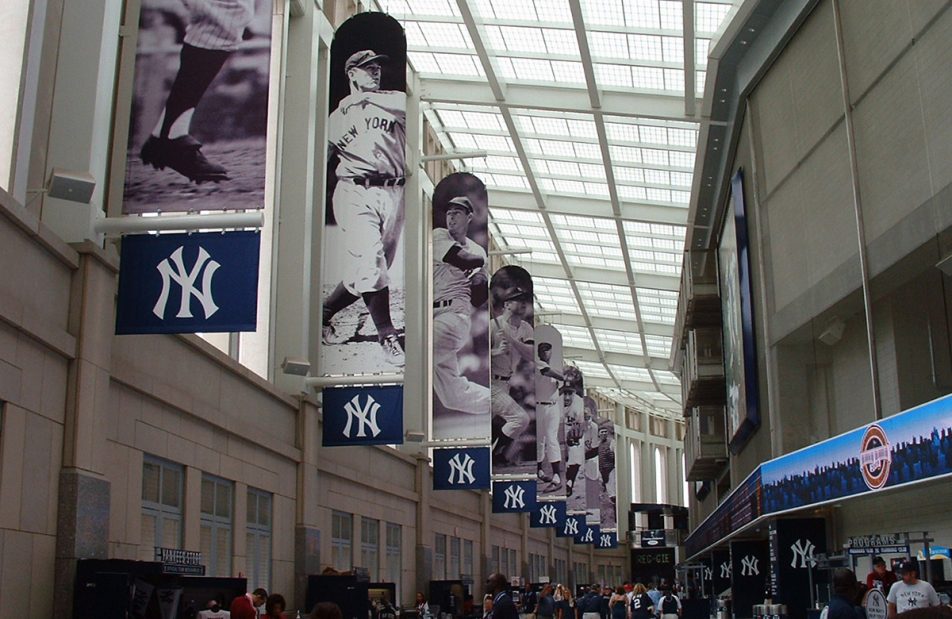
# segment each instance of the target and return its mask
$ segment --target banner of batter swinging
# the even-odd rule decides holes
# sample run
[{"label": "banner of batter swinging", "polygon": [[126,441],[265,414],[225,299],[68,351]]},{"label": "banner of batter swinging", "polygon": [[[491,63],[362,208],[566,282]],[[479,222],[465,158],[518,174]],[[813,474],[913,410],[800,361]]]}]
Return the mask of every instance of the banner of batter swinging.
[{"label": "banner of batter swinging", "polygon": [[490,435],[490,392],[488,280],[488,200],[486,187],[480,179],[470,173],[454,173],[441,180],[434,189],[433,201],[432,257],[433,307],[433,417],[432,432],[435,439],[463,438],[468,439],[488,439]]},{"label": "banner of batter swinging", "polygon": [[384,13],[360,13],[341,24],[332,42],[330,60],[327,191],[323,249],[321,374],[331,375],[399,372],[405,364],[404,343],[404,246],[406,142],[406,40],[401,24]]},{"label": "banner of batter swinging", "polygon": [[493,475],[533,474],[536,462],[535,386],[534,301],[532,278],[526,270],[510,264],[497,270],[490,282],[490,310],[492,318],[489,324],[491,369],[491,427]]}]

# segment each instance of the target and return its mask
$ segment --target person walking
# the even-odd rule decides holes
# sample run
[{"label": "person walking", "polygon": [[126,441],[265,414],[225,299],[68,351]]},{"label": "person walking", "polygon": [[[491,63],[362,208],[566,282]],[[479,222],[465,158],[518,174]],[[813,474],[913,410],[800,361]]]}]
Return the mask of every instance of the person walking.
[{"label": "person walking", "polygon": [[887,596],[888,610],[888,619],[894,619],[897,615],[912,609],[940,606],[940,602],[936,591],[930,583],[918,579],[918,564],[913,561],[906,561],[901,564],[899,571],[903,580],[892,585]]},{"label": "person walking", "polygon": [[623,587],[619,586],[615,590],[614,594],[610,597],[609,606],[611,619],[627,619],[627,597]]},{"label": "person walking", "polygon": [[554,619],[556,612],[556,604],[553,595],[553,589],[550,584],[546,584],[540,593],[538,602],[536,606],[536,619]]},{"label": "person walking", "polygon": [[492,594],[492,619],[519,619],[518,613],[514,602],[508,591],[508,582],[505,576],[499,573],[493,573],[487,581],[487,586],[488,592]]},{"label": "person walking", "polygon": [[837,568],[833,574],[833,594],[828,605],[826,613],[826,619],[862,619],[863,615],[855,604],[855,600],[858,587],[858,583],[854,572],[846,568]]},{"label": "person walking", "polygon": [[665,586],[662,591],[662,595],[659,604],[660,611],[659,612],[661,619],[680,619],[682,609],[680,601],[677,595],[673,592],[669,586]]},{"label": "person walking", "polygon": [[656,608],[651,598],[648,594],[646,587],[641,583],[637,583],[633,589],[629,605],[629,611],[628,615],[629,619],[651,619],[654,615]]}]

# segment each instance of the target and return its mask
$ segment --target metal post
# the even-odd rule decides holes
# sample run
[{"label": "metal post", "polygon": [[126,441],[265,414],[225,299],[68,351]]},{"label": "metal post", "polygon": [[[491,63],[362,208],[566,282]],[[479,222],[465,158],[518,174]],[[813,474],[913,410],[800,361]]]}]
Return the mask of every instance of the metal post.
[{"label": "metal post", "polygon": [[181,231],[208,230],[242,228],[261,228],[264,224],[264,211],[255,212],[173,216],[163,217],[159,216],[151,217],[136,216],[112,217],[97,220],[94,224],[94,231],[99,234],[169,231]]}]

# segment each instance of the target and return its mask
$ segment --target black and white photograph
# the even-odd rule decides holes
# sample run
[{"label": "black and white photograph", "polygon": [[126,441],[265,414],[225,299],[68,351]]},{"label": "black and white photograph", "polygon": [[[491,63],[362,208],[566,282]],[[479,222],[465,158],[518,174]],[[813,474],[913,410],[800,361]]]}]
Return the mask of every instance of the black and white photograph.
[{"label": "black and white photograph", "polygon": [[339,26],[331,46],[328,132],[327,137],[328,165],[323,257],[321,372],[325,375],[347,375],[398,371],[405,366],[404,337],[405,280],[403,243],[405,214],[406,152],[406,39],[400,23],[384,13],[360,13]]},{"label": "black and white photograph", "polygon": [[577,514],[586,512],[584,474],[582,470],[584,463],[584,446],[582,442],[584,423],[584,378],[582,373],[576,366],[564,365],[562,369],[562,381],[558,391],[560,411],[560,442],[565,471],[564,489],[560,490],[560,497],[566,501],[567,511]]},{"label": "black and white photograph", "polygon": [[[598,512],[598,524],[603,532],[617,527],[616,441],[614,425],[609,418],[600,418],[598,422],[597,441],[593,446],[596,452],[597,476],[595,487],[595,498],[594,505]],[[592,505],[592,499],[587,496],[587,501]],[[589,486],[586,492],[591,492],[593,488]]]},{"label": "black and white photograph", "polygon": [[535,377],[537,455],[538,492],[540,500],[548,500],[552,501],[564,499],[565,474],[563,453],[562,410],[560,388],[565,382],[563,371],[563,342],[561,332],[549,325],[538,325],[534,329],[536,354]]},{"label": "black and white photograph", "polygon": [[433,416],[432,431],[434,439],[467,438],[490,438],[490,379],[489,348],[488,201],[486,187],[478,177],[468,173],[455,173],[441,180],[434,189],[433,203],[432,255],[433,317]]},{"label": "black and white photograph", "polygon": [[194,0],[141,0],[122,212],[126,214],[212,210],[260,209],[264,207],[272,30],[272,0],[218,0],[214,3]]},{"label": "black and white photograph", "polygon": [[491,319],[490,323],[491,393],[492,462],[494,475],[532,474],[536,461],[535,392],[534,297],[531,275],[521,266],[508,265],[497,270],[490,281]]}]

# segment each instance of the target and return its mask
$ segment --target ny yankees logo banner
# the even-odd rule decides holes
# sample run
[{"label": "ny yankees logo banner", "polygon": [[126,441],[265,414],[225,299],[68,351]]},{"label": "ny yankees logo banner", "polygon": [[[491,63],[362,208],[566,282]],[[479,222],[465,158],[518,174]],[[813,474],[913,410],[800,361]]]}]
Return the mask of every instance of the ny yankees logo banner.
[{"label": "ny yankees logo banner", "polygon": [[563,501],[556,501],[544,502],[538,501],[530,516],[530,527],[535,528],[558,528],[560,523],[564,523],[567,516],[565,502]]},{"label": "ny yankees logo banner", "polygon": [[491,319],[489,328],[492,381],[491,386],[491,405],[493,457],[493,475],[533,473],[536,458],[535,413],[535,364],[533,292],[532,278],[526,270],[518,266],[508,265],[497,270],[490,282]]},{"label": "ny yankees logo banner", "polygon": [[227,233],[140,235],[125,236],[122,241],[116,325],[116,334],[139,334],[254,331],[256,327],[260,233],[243,231]]},{"label": "ny yankees logo banner", "polygon": [[596,537],[596,547],[600,549],[613,549],[618,547],[618,542],[617,531],[606,531],[600,529],[598,534]]},{"label": "ny yankees logo banner", "polygon": [[486,187],[480,179],[470,173],[454,173],[441,180],[434,189],[432,240],[433,328],[432,338],[433,354],[433,437],[437,439],[464,438],[490,438],[490,369],[488,327],[489,322],[488,293],[488,201]]},{"label": "ny yankees logo banner", "polygon": [[729,550],[722,551],[715,551],[711,553],[712,575],[712,590],[714,595],[717,595],[731,587],[731,558]]},{"label": "ny yankees logo banner", "polygon": [[483,489],[490,489],[490,450],[486,448],[449,448],[433,450],[434,490]]},{"label": "ny yankees logo banner", "polygon": [[770,571],[769,547],[767,541],[744,541],[730,543],[733,604],[735,616],[746,616],[751,615],[753,605],[762,602]]},{"label": "ny yankees logo banner", "polygon": [[134,80],[126,146],[125,177],[122,210],[126,214],[162,212],[264,208],[269,125],[272,28],[281,28],[280,22],[273,22],[272,0],[230,0],[226,2],[169,2],[165,0],[141,0]]},{"label": "ny yankees logo banner", "polygon": [[347,387],[323,389],[323,446],[342,446],[388,444],[403,444],[403,386],[385,386],[383,387]]},{"label": "ny yankees logo banner", "polygon": [[584,525],[584,515],[582,516],[568,514],[564,520],[565,521],[560,522],[556,529],[556,537],[569,537],[574,538],[578,535],[580,530]]},{"label": "ny yankees logo banner", "polygon": [[595,544],[598,532],[598,527],[587,525],[583,516],[578,516],[579,523],[578,530],[574,536],[574,542],[577,544],[584,544],[591,545]]},{"label": "ny yankees logo banner", "polygon": [[492,513],[509,513],[532,512],[536,504],[536,481],[492,481]]},{"label": "ny yankees logo banner", "polygon": [[400,23],[383,13],[357,13],[338,28],[331,46],[327,140],[328,159],[326,199],[315,203],[324,204],[323,269],[321,281],[321,373],[331,375],[398,372],[405,365],[404,342],[404,240],[406,161],[406,40]]},{"label": "ny yankees logo banner", "polygon": [[816,556],[827,552],[825,518],[797,518],[795,519],[778,519],[770,524],[769,537],[772,564],[770,572],[776,603],[787,604],[790,617],[806,617],[809,604],[811,582],[822,584],[829,583],[829,571],[817,569]]}]

